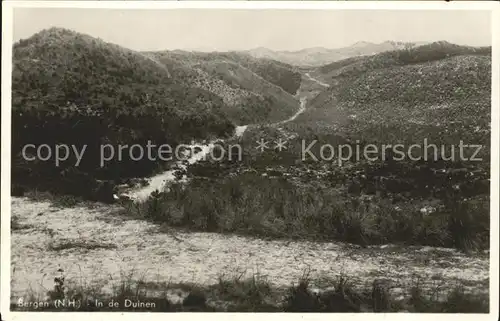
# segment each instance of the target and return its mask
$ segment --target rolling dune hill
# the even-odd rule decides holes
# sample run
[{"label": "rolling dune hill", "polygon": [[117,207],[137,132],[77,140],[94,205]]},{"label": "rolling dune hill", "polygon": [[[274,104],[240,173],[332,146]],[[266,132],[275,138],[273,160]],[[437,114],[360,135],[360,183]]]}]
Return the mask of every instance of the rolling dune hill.
[{"label": "rolling dune hill", "polygon": [[[165,165],[148,159],[135,161],[125,155],[121,162],[111,162],[102,168],[99,163],[99,146],[103,144],[139,144],[146,147],[147,141],[160,145],[167,143],[173,146],[193,140],[231,136],[235,125],[284,119],[295,113],[300,103],[286,90],[296,92],[300,83],[300,74],[281,63],[262,60],[233,54],[204,55],[201,59],[197,54],[177,53],[170,54],[137,52],[87,35],[60,28],[51,28],[19,41],[13,46],[13,74],[12,97],[13,119],[13,178],[16,183],[99,199],[95,180],[118,181],[131,177],[145,176],[162,169]],[[52,145],[64,143],[81,147],[87,145],[85,156],[78,168],[72,168],[76,160],[74,154],[59,168],[48,162],[26,162],[20,155],[21,148],[27,143]],[[51,178],[63,175],[65,183],[55,183]],[[290,75],[295,76],[293,84],[289,82]],[[256,71],[248,69],[235,60]],[[107,190],[107,201],[111,195]]]},{"label": "rolling dune hill", "polygon": [[[353,157],[359,156],[359,160],[352,158],[336,169],[334,177],[348,177],[345,183],[350,193],[365,194],[379,193],[394,201],[409,198],[438,199],[449,207],[451,215],[462,215],[460,226],[469,222],[481,223],[481,230],[488,231],[488,209],[490,152],[491,82],[491,48],[462,47],[444,42],[440,42],[416,48],[383,53],[372,57],[354,58],[319,68],[312,73],[331,85],[312,100],[307,110],[284,128],[297,134],[299,138],[309,141],[315,139],[319,142],[311,151],[318,156],[321,144],[341,145],[359,146],[361,152],[355,152]],[[369,144],[376,145],[377,151],[375,161],[367,161],[362,149]],[[390,149],[399,144],[403,155],[388,151],[386,157],[397,156],[398,161],[384,161],[382,150],[386,146]],[[471,210],[478,204],[483,204],[483,210]],[[466,147],[461,151],[460,144],[477,147]],[[456,204],[469,203],[461,207]],[[409,149],[416,143],[416,148]]]},{"label": "rolling dune hill", "polygon": [[491,56],[491,47],[477,47],[463,46],[450,43],[446,41],[440,41],[432,43],[418,46],[411,46],[403,49],[387,51],[376,55],[368,56],[359,56],[331,63],[317,68],[314,73],[328,82],[334,82],[337,78],[346,77],[354,77],[358,76],[362,73],[377,69],[381,69],[389,67],[406,65],[419,63],[423,63],[448,58],[459,55],[487,55]]},{"label": "rolling dune hill", "polygon": [[314,119],[351,139],[377,141],[408,142],[426,138],[438,142],[457,143],[459,138],[485,145],[486,149],[489,145],[491,55],[490,48],[478,48],[458,46],[445,42],[439,42],[412,49],[388,52],[370,57],[354,58],[320,67],[313,73],[331,85],[328,89],[319,94],[311,103],[311,109],[303,115],[301,121]]},{"label": "rolling dune hill", "polygon": [[317,67],[337,61],[359,56],[374,55],[379,53],[403,48],[406,46],[418,46],[424,44],[423,42],[408,43],[393,41],[387,41],[380,43],[373,43],[364,41],[360,41],[350,46],[332,49],[320,47],[308,48],[296,51],[275,51],[260,47],[247,51],[247,53],[257,58],[267,58],[298,66],[307,67]]},{"label": "rolling dune hill", "polygon": [[235,107],[227,109],[228,115],[238,124],[256,123],[273,121],[286,118],[294,114],[298,108],[298,101],[293,97],[300,85],[301,75],[290,66],[278,62],[265,59],[256,59],[246,55],[237,53],[212,53],[188,52],[177,50],[170,52],[159,52],[147,53],[147,55],[154,57],[163,63],[176,73],[176,66],[182,66],[184,70],[179,70],[181,77],[190,84],[207,90],[219,96],[230,106]]}]

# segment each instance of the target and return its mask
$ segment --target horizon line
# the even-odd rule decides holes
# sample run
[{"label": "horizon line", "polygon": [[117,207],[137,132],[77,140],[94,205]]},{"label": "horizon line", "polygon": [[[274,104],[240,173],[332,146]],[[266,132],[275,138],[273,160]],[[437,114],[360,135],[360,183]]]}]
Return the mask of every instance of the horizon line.
[{"label": "horizon line", "polygon": [[365,40],[358,40],[353,42],[349,45],[338,47],[328,47],[320,45],[303,47],[300,49],[275,49],[264,46],[258,46],[241,49],[228,49],[206,48],[201,47],[199,48],[178,48],[146,49],[135,49],[113,42],[104,39],[98,36],[95,36],[91,34],[66,27],[57,26],[53,26],[41,29],[30,36],[26,38],[21,38],[13,42],[13,46],[23,40],[27,40],[44,31],[48,31],[52,29],[61,29],[99,39],[107,43],[113,44],[125,48],[138,52],[148,52],[171,51],[203,52],[209,53],[212,52],[242,52],[258,50],[268,50],[277,53],[296,53],[310,49],[338,50],[352,47],[357,44],[364,43],[367,45],[381,45],[387,43],[410,44],[419,44],[423,45],[440,42],[447,42],[454,45],[474,47],[478,48],[483,47],[492,47],[492,44],[484,45],[461,44],[451,41],[443,39],[439,40],[416,40],[412,41],[392,40],[388,39],[380,42],[376,42]]}]

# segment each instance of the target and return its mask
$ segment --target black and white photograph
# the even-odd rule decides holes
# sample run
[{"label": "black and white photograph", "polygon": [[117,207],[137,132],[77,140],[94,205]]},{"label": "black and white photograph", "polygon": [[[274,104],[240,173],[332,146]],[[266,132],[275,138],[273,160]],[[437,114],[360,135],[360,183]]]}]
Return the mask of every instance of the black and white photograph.
[{"label": "black and white photograph", "polygon": [[498,73],[494,28],[494,6],[482,8],[415,6],[379,9],[311,6],[302,8],[283,5],[266,7],[265,2],[237,5],[139,5],[117,0],[113,5],[77,5],[77,1],[53,6],[9,3],[2,30],[2,121],[2,307],[15,313],[34,312],[181,312],[394,313],[471,313],[486,317],[498,314]]}]

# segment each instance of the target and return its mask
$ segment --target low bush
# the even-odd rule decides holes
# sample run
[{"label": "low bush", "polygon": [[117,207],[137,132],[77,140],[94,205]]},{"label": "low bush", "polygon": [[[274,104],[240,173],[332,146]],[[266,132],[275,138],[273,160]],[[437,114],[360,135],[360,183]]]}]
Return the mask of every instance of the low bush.
[{"label": "low bush", "polygon": [[133,214],[161,223],[173,226],[190,228],[194,230],[216,232],[233,232],[264,237],[283,238],[299,238],[329,241],[336,240],[362,245],[392,243],[453,247],[464,249],[480,249],[489,247],[489,209],[487,198],[457,199],[451,200],[431,213],[422,212],[420,207],[407,203],[395,205],[387,199],[377,198],[367,201],[331,188],[323,189],[312,184],[299,186],[283,178],[271,178],[262,176],[257,173],[248,172],[239,175],[212,179],[193,179],[188,187],[178,184],[171,186],[169,193],[158,193],[142,204],[130,207]]}]

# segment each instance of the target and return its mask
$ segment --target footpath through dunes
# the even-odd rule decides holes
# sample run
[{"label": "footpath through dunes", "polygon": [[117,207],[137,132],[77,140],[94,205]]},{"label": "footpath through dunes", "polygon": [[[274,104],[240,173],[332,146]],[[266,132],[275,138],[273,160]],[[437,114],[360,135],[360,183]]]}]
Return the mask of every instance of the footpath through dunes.
[{"label": "footpath through dunes", "polygon": [[12,233],[11,298],[14,303],[21,297],[32,295],[36,298],[43,299],[48,289],[52,289],[59,267],[64,270],[67,283],[111,293],[114,287],[127,280],[147,282],[184,283],[196,283],[204,286],[217,283],[220,277],[252,276],[257,273],[276,287],[287,287],[295,283],[308,271],[313,287],[320,289],[330,286],[329,280],[343,273],[355,281],[355,286],[363,286],[378,278],[393,280],[395,293],[405,296],[413,281],[420,280],[420,284],[429,288],[440,286],[445,290],[458,284],[475,293],[487,293],[489,281],[488,253],[468,255],[449,249],[425,247],[401,247],[392,245],[362,248],[338,242],[321,243],[317,242],[275,240],[271,241],[247,237],[212,233],[187,233],[167,230],[155,224],[122,216],[123,210],[118,206],[107,206],[93,203],[92,207],[58,208],[45,201],[37,201],[24,198],[12,197]]},{"label": "footpath through dunes", "polygon": [[[214,147],[217,142],[218,141],[222,142],[222,140],[218,139],[204,144],[192,144],[188,145],[188,150],[193,150],[198,149],[198,152],[188,156],[188,158],[186,162],[179,161],[176,165],[177,169],[172,169],[149,178],[147,186],[138,186],[123,192],[120,194],[134,201],[143,202],[155,191],[162,191],[170,183],[174,182],[177,178],[177,173],[185,172],[188,168],[188,165],[192,165],[206,158]],[[285,124],[294,120],[306,110],[307,100],[307,93],[299,88],[295,96],[300,100],[300,107],[290,118],[267,125],[269,126],[275,126]],[[233,138],[241,138],[244,134],[248,127],[253,125],[242,125],[240,126],[236,126]],[[319,84],[329,86],[322,83],[308,74],[305,76],[310,80]],[[182,178],[180,179],[185,179],[185,175],[181,174]],[[118,199],[120,196],[116,196]]]},{"label": "footpath through dunes", "polygon": [[[163,191],[168,184],[177,180],[177,173],[188,171],[188,165],[192,165],[206,158],[214,147],[217,142],[223,142],[223,140],[218,139],[205,144],[193,144],[187,145],[187,158],[186,162],[178,161],[176,165],[177,169],[172,169],[151,177],[147,179],[148,182],[146,186],[136,186],[120,194],[134,201],[143,202],[155,191]],[[307,98],[301,98],[300,109],[292,116],[286,120],[268,125],[271,126],[284,124],[293,120],[306,110]],[[242,137],[247,129],[250,125],[236,126],[233,137],[238,138]],[[190,150],[194,150],[198,148],[198,152],[191,154]],[[186,176],[182,174],[181,180],[184,180]],[[120,198],[120,196],[115,196],[116,198]]]},{"label": "footpath through dunes", "polygon": [[305,73],[305,76],[309,79],[324,87],[329,87],[330,85],[321,81],[317,79],[312,77],[309,73]]}]

